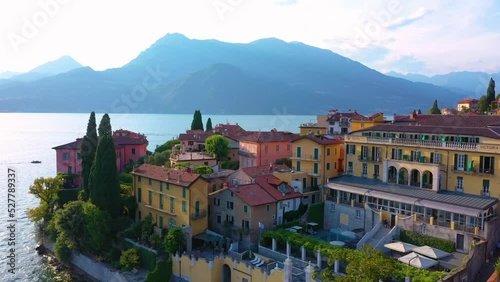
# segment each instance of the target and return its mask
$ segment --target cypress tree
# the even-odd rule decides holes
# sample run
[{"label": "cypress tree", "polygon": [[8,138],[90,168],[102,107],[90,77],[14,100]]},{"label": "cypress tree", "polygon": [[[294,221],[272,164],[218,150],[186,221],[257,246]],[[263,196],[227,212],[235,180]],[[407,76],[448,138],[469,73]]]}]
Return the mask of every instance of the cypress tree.
[{"label": "cypress tree", "polygon": [[431,114],[441,114],[441,112],[439,108],[438,109],[438,105],[437,100],[435,100],[432,107],[429,109],[428,113]]},{"label": "cypress tree", "polygon": [[495,99],[495,82],[491,77],[490,79],[489,85],[488,87],[486,97],[488,108],[491,104]]},{"label": "cypress tree", "polygon": [[213,129],[212,124],[211,118],[208,118],[206,125],[206,131],[211,131]]},{"label": "cypress tree", "polygon": [[193,120],[191,126],[191,130],[203,130],[203,126],[202,117],[200,110],[195,110],[193,117]]},{"label": "cypress tree", "polygon": [[114,217],[118,216],[121,212],[120,193],[120,188],[117,170],[115,147],[113,141],[110,120],[108,114],[105,114],[100,123],[98,131],[99,133],[99,140],[94,161],[92,165],[89,181],[90,199],[92,203],[96,205],[99,209],[108,211],[111,216]]},{"label": "cypress tree", "polygon": [[89,193],[88,186],[88,182],[92,164],[94,160],[96,149],[98,142],[98,138],[97,134],[96,125],[95,112],[91,112],[88,123],[87,128],[86,134],[83,138],[80,150],[80,154],[82,161],[82,170],[81,174],[82,182],[86,197],[88,197]]}]

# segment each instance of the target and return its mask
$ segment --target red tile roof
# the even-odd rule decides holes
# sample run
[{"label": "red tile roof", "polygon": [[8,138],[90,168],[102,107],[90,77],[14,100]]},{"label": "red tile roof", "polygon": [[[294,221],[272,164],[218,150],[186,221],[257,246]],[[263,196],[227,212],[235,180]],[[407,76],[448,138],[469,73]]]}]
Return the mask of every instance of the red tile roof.
[{"label": "red tile roof", "polygon": [[288,199],[301,198],[303,195],[297,192],[289,185],[284,185],[284,188],[289,192],[284,194],[279,189],[278,191],[278,186],[284,182],[272,175],[265,176],[260,176],[255,178],[255,183],[259,184],[260,186],[274,198],[279,201]]},{"label": "red tile roof", "polygon": [[336,112],[329,113],[327,120],[328,121],[340,121],[341,116],[342,117],[346,117],[352,120],[359,121],[367,121],[370,119],[366,117],[356,112],[357,111],[351,112],[347,112],[341,113],[343,112],[334,111]]},{"label": "red tile roof", "polygon": [[479,101],[477,99],[471,98],[467,98],[462,100],[461,100],[456,103],[459,104],[474,103],[476,103]]},{"label": "red tile roof", "polygon": [[51,149],[71,149],[76,150],[74,149],[80,150],[82,144],[83,138],[77,138],[76,141],[75,141],[65,144],[54,147]]},{"label": "red tile roof", "polygon": [[235,187],[230,187],[229,190],[233,192],[235,196],[239,198],[249,206],[256,206],[268,204],[276,202],[276,200],[259,185],[255,183],[251,183],[253,184],[240,185],[237,190]]},{"label": "red tile roof", "polygon": [[[132,132],[127,130],[119,129],[114,132],[112,136],[115,147],[118,148],[122,147],[124,145],[133,145],[148,144],[148,141],[145,135]],[[83,138],[77,138],[76,141],[54,147],[51,149],[80,149],[82,144]]]},{"label": "red tile roof", "polygon": [[270,142],[291,142],[300,137],[296,134],[289,132],[270,130],[272,131],[260,132],[262,131],[249,132],[249,134],[240,138],[240,141],[257,143]]},{"label": "red tile roof", "polygon": [[336,139],[330,139],[323,137],[324,136],[319,137],[312,135],[306,135],[301,137],[293,141],[294,142],[295,142],[302,139],[308,139],[321,145],[344,144],[342,143],[344,142],[340,139],[334,138]]},{"label": "red tile roof", "polygon": [[274,165],[271,167],[268,165],[257,166],[253,167],[241,168],[241,170],[251,177],[254,178],[258,176],[268,175],[272,175],[274,171],[280,170],[284,170],[291,169],[287,167],[289,166],[287,166],[283,164],[279,165]]},{"label": "red tile roof", "polygon": [[[144,164],[139,167],[133,170],[130,174],[134,175],[152,179],[161,181],[184,187],[189,187],[199,178],[199,174],[190,173],[183,171],[171,168],[164,168],[164,167],[147,164]],[[179,176],[181,177],[179,182]]]},{"label": "red tile roof", "polygon": [[381,112],[377,113],[376,113],[368,117],[369,120],[372,120],[377,117],[381,115],[383,116],[383,113]]},{"label": "red tile roof", "polygon": [[206,138],[213,134],[210,132],[203,132],[203,131],[199,133],[183,133],[179,134],[179,140],[183,141],[192,141],[192,140],[200,142],[205,142]]}]

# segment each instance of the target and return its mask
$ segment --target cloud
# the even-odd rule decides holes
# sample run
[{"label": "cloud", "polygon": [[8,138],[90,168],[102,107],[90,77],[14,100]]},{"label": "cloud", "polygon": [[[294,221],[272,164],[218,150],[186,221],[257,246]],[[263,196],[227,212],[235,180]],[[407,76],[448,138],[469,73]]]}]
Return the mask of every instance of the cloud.
[{"label": "cloud", "polygon": [[419,8],[416,12],[406,17],[401,17],[397,18],[392,22],[389,23],[384,27],[390,30],[394,30],[399,28],[405,26],[409,25],[423,18],[427,15],[431,13],[430,11],[427,11],[423,8]]},{"label": "cloud", "polygon": [[278,0],[274,1],[274,4],[280,6],[293,5],[298,3],[300,1],[298,0]]}]

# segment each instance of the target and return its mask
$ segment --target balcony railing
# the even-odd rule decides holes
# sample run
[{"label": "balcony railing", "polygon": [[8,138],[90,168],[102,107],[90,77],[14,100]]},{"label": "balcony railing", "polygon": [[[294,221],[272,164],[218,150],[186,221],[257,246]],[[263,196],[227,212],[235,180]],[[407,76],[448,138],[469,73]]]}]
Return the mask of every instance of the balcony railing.
[{"label": "balcony railing", "polygon": [[302,160],[317,161],[319,162],[321,158],[320,158],[319,154],[318,156],[303,154],[297,155],[299,154],[294,153],[291,158],[292,159]]},{"label": "balcony railing", "polygon": [[[477,143],[450,142],[437,141],[427,140],[419,140],[405,139],[385,137],[379,137],[367,136],[365,140],[369,143],[382,144],[384,145],[391,144],[409,146],[425,147],[443,149],[453,149],[471,151],[477,151],[478,147]],[[347,138],[346,141],[355,141],[356,138]]]},{"label": "balcony railing", "polygon": [[321,169],[316,170],[318,171],[304,171],[308,174],[306,175],[313,176],[320,176],[321,174]]},{"label": "balcony railing", "polygon": [[359,155],[358,158],[359,161],[369,162],[373,162],[378,163],[380,162],[380,157],[367,156]]},{"label": "balcony railing", "polygon": [[207,212],[206,210],[202,210],[197,213],[192,213],[191,215],[191,219],[193,220],[197,220],[207,217]]},{"label": "balcony railing", "polygon": [[481,174],[487,174],[494,175],[494,169],[492,168],[484,169],[486,168],[480,168],[478,172]]}]

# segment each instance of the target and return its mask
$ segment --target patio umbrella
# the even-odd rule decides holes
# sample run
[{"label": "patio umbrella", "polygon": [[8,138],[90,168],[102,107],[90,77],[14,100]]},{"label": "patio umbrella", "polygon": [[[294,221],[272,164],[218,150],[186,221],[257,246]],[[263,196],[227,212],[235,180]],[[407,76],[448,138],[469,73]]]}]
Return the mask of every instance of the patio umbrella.
[{"label": "patio umbrella", "polygon": [[413,250],[415,252],[434,259],[440,259],[451,255],[450,253],[439,250],[440,249],[433,248],[429,246],[420,246],[422,247],[418,247]]},{"label": "patio umbrella", "polygon": [[438,264],[438,261],[434,260],[418,254],[414,252],[412,252],[402,257],[398,258],[398,261],[412,266],[421,269],[426,269]]},{"label": "patio umbrella", "polygon": [[354,232],[347,230],[343,231],[340,234],[347,237],[351,238],[355,238],[356,236],[356,234]]},{"label": "patio umbrella", "polygon": [[330,244],[337,246],[345,246],[345,243],[341,241],[330,241]]},{"label": "patio umbrella", "polygon": [[388,248],[388,249],[402,253],[407,253],[413,251],[417,246],[408,243],[402,242],[398,241],[400,242],[396,242],[385,244],[384,247]]}]

